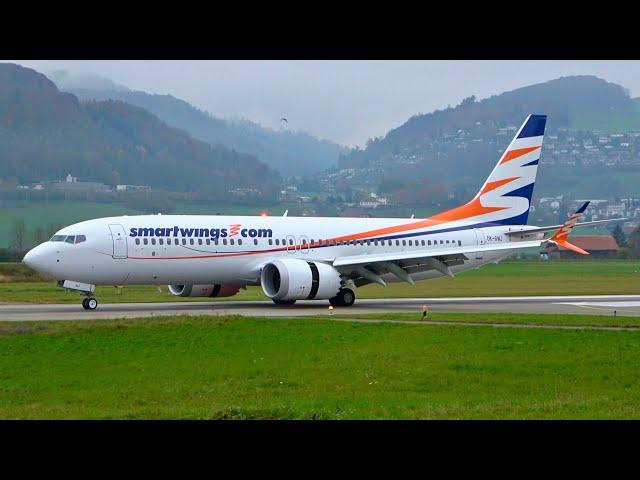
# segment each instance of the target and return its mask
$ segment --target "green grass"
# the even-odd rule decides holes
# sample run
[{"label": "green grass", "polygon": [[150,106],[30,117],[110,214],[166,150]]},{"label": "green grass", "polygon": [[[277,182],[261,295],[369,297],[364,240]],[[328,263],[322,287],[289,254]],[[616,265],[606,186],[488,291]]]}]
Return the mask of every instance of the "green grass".
[{"label": "green grass", "polygon": [[640,418],[640,392],[636,376],[640,366],[640,331],[572,331],[533,329],[502,329],[475,327],[336,322],[308,319],[275,320],[234,317],[178,317],[129,321],[57,322],[0,325],[0,418],[52,418],[145,419],[158,418],[365,419],[524,418],[547,419]]},{"label": "green grass", "polygon": [[[595,260],[535,261],[506,261],[499,264],[486,265],[480,268],[462,273],[453,278],[441,278],[419,282],[412,286],[405,283],[392,283],[385,287],[370,285],[357,289],[357,298],[461,297],[474,296],[582,295],[627,294],[640,294],[640,260]],[[77,293],[64,291],[56,286],[54,281],[39,281],[40,277],[24,272],[29,270],[26,266],[11,264],[0,264],[0,279],[9,280],[0,283],[0,302],[53,303],[78,303],[80,298]],[[212,301],[207,298],[183,298],[170,295],[165,286],[160,293],[155,286],[127,286],[120,293],[112,286],[98,286],[95,294],[102,303],[184,301]],[[235,296],[218,300],[266,300],[260,287],[249,287]]]},{"label": "green grass", "polygon": [[[420,307],[416,305],[416,311],[412,313],[407,312],[367,314],[337,314],[332,316],[336,319],[347,320],[359,319],[377,321],[385,321],[446,322],[454,324],[475,323],[473,324],[527,325],[532,326],[611,327],[640,328],[640,317],[625,317],[622,311],[622,316],[604,315],[556,314],[527,314],[505,313],[472,313],[450,312],[431,312],[426,320],[422,320],[422,312]],[[314,318],[321,319],[326,317],[319,316]]]}]

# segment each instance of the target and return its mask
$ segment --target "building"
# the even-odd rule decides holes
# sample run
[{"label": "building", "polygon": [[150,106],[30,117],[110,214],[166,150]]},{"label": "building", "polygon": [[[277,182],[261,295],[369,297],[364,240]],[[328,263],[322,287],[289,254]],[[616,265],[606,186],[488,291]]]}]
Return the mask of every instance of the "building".
[{"label": "building", "polygon": [[120,184],[116,185],[116,191],[120,192],[131,191],[151,191],[151,187],[150,186],[142,185],[133,185]]},{"label": "building", "polygon": [[[615,239],[610,235],[603,235],[583,236],[573,235],[569,237],[569,242],[589,252],[590,256],[597,258],[614,258],[618,256],[619,247]],[[547,244],[546,248],[540,252],[541,258],[559,258],[563,259],[570,258],[583,258],[584,256],[569,250],[565,249],[554,244]]]}]

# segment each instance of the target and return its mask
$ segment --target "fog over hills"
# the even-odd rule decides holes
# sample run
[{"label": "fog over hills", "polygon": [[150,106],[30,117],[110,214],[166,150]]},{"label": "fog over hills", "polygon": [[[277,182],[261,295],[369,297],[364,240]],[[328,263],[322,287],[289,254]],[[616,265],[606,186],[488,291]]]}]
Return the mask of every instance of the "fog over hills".
[{"label": "fog over hills", "polygon": [[59,71],[53,78],[61,90],[72,93],[82,100],[118,100],[143,108],[152,113],[167,124],[184,130],[195,138],[213,144],[219,144],[240,152],[252,154],[286,176],[310,174],[336,165],[340,154],[346,153],[349,149],[335,143],[317,138],[305,132],[288,130],[288,122],[282,120],[282,130],[275,130],[247,120],[234,120],[219,118],[171,95],[152,94],[141,91],[132,91],[126,88],[110,88],[111,80],[89,75],[79,76]]}]

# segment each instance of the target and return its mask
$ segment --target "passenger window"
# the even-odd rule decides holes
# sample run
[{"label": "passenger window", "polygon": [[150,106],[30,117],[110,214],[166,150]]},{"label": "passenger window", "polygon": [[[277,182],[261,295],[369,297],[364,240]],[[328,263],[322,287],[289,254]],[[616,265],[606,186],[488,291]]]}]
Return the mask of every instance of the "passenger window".
[{"label": "passenger window", "polygon": [[156,244],[156,242],[155,238],[152,238],[151,240],[151,244],[154,245]]},{"label": "passenger window", "polygon": [[169,237],[167,240],[167,245],[171,245],[172,243],[172,241]]},{"label": "passenger window", "polygon": [[66,243],[71,243],[72,245],[75,241],[75,236],[67,236],[65,240]]},{"label": "passenger window", "polygon": [[140,245],[140,239],[138,238],[135,239],[135,244],[138,245]]},{"label": "passenger window", "polygon": [[194,245],[195,241],[194,243],[194,239],[189,239],[189,241],[190,245]]},{"label": "passenger window", "polygon": [[223,239],[223,245],[227,245],[227,239]]},{"label": "passenger window", "polygon": [[399,246],[400,245],[400,241],[398,240],[396,240],[396,246]]},{"label": "passenger window", "polygon": [[290,239],[289,242],[290,245],[293,245],[294,243],[293,239]]},{"label": "passenger window", "polygon": [[421,240],[421,245],[424,246],[425,246],[425,240]]},{"label": "passenger window", "polygon": [[369,246],[371,245],[371,240],[369,239],[368,238],[366,242],[368,247]]},{"label": "passenger window", "polygon": [[461,242],[462,241],[458,240],[458,246],[461,246]]},{"label": "passenger window", "polygon": [[211,244],[211,241],[208,237],[206,240],[206,244],[209,245]]},{"label": "passenger window", "polygon": [[218,245],[219,241],[217,238],[214,240],[214,244],[217,245]]},{"label": "passenger window", "polygon": [[182,245],[186,245],[186,240],[184,237],[182,240]]},{"label": "passenger window", "polygon": [[238,239],[238,245],[242,245],[242,239]]},{"label": "passenger window", "polygon": [[406,240],[402,240],[402,245],[405,246],[406,246]]},{"label": "passenger window", "polygon": [[230,245],[235,245],[235,239],[230,239]]},{"label": "passenger window", "polygon": [[440,240],[440,244],[442,245],[444,243],[443,240]]},{"label": "passenger window", "polygon": [[159,244],[162,245],[164,244],[164,241],[161,237],[159,240]]},{"label": "passenger window", "polygon": [[446,240],[446,244],[449,244],[451,242],[448,240]]},{"label": "passenger window", "polygon": [[149,239],[145,238],[143,240],[144,245],[148,245],[148,240]]},{"label": "passenger window", "polygon": [[272,245],[273,243],[272,239],[269,239],[268,242],[269,245]]},{"label": "passenger window", "polygon": [[275,239],[275,245],[279,245],[279,239]]},{"label": "passenger window", "polygon": [[412,240],[409,240],[408,243],[409,246],[412,246]]},{"label": "passenger window", "polygon": [[202,239],[198,239],[198,244],[201,245],[203,244]]}]

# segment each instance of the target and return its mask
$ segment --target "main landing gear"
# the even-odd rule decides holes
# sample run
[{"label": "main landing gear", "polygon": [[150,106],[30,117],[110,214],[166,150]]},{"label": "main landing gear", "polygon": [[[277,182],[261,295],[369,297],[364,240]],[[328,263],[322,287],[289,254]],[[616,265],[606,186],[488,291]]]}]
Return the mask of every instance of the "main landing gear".
[{"label": "main landing gear", "polygon": [[83,308],[86,310],[94,310],[98,307],[98,302],[96,298],[94,297],[87,297],[83,299],[82,304]]},{"label": "main landing gear", "polygon": [[273,302],[277,305],[292,305],[296,303],[296,300],[280,300],[272,299]]},{"label": "main landing gear", "polygon": [[350,306],[354,304],[355,300],[355,293],[349,288],[341,288],[336,296],[328,300],[332,306]]}]

